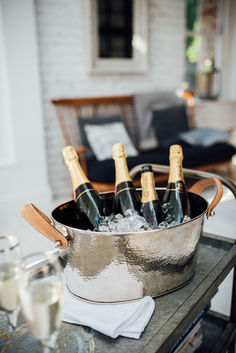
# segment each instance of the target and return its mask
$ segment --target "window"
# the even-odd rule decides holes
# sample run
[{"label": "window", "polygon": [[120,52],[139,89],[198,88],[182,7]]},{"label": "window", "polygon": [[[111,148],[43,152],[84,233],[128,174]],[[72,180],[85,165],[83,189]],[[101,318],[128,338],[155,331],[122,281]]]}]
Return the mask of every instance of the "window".
[{"label": "window", "polygon": [[185,79],[188,84],[188,90],[193,92],[203,98],[217,98],[220,89],[219,85],[220,61],[219,49],[220,41],[220,0],[186,0],[186,30],[185,53],[186,62]]},{"label": "window", "polygon": [[189,91],[195,91],[197,64],[200,57],[200,52],[201,38],[199,32],[199,26],[200,28],[199,19],[199,0],[186,0],[186,27],[185,50],[185,58],[186,62],[185,71],[185,79],[189,85]]},{"label": "window", "polygon": [[91,73],[110,73],[145,72],[147,68],[147,8],[148,2],[144,0],[89,0],[88,3],[89,36],[88,40],[90,60],[90,69]]},{"label": "window", "polygon": [[133,30],[132,26],[133,20],[133,10],[132,6],[133,2],[132,0],[98,0],[98,35],[99,57],[102,58],[132,58],[132,40]]}]

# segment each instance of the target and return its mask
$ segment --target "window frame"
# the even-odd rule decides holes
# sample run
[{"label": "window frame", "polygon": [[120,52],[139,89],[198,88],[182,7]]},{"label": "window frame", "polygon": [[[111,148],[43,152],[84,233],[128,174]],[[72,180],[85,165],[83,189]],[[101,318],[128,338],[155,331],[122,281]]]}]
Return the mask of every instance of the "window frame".
[{"label": "window frame", "polygon": [[[222,51],[223,29],[223,25],[222,12],[223,0],[217,0],[218,6],[218,10],[216,26],[215,34],[214,38],[215,42],[215,47],[214,54],[215,64],[220,71],[222,71]],[[200,71],[201,73],[202,59],[203,61],[202,49],[200,49],[200,55],[198,60],[196,63],[195,78],[195,82],[194,93],[198,95],[198,75]],[[200,29],[196,30],[188,30],[185,24],[185,41],[188,37],[195,36],[199,36],[203,43],[204,37],[206,34],[204,30],[203,30],[200,25]],[[185,78],[187,73],[186,68],[186,61],[185,64]],[[198,14],[198,20],[200,17],[200,11]],[[201,3],[200,5],[199,3],[199,11],[200,9]],[[185,52],[185,57],[186,55],[186,50]],[[218,94],[221,95],[221,93]],[[202,47],[202,42],[201,45]]]},{"label": "window frame", "polygon": [[144,73],[147,71],[148,29],[148,0],[133,0],[133,14],[134,18],[133,25],[133,58],[100,58],[98,55],[99,50],[98,45],[98,35],[97,0],[86,0],[88,13],[87,20],[88,49],[89,61],[89,72],[92,74],[115,73]]}]

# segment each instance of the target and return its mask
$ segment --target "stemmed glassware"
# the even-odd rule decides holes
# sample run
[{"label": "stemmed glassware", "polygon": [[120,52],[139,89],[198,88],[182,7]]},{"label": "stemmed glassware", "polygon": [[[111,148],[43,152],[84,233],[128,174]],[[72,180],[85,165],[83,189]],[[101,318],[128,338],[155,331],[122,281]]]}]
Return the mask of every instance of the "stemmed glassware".
[{"label": "stemmed glassware", "polygon": [[21,255],[20,245],[16,237],[10,235],[8,236],[0,236],[0,310],[3,311],[6,316],[8,324],[8,328],[9,332],[13,333],[17,323],[17,319],[20,306],[18,293],[19,277],[19,271],[20,267]]},{"label": "stemmed glassware", "polygon": [[23,258],[22,263],[21,280],[19,292],[22,311],[28,326],[36,338],[40,341],[44,348],[44,352],[50,352],[54,350],[58,333],[61,323],[61,314],[63,298],[63,291],[61,273],[61,267],[57,257],[55,254],[40,253],[33,253]]}]

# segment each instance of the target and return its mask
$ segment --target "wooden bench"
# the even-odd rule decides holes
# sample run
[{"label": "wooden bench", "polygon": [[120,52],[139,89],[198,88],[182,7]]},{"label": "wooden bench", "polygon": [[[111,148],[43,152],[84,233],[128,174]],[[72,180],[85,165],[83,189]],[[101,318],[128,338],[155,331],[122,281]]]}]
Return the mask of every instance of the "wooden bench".
[{"label": "wooden bench", "polygon": [[[110,162],[113,164],[113,161],[100,161],[102,162],[94,161],[94,166],[87,158],[88,146],[82,145],[82,138],[78,119],[105,117],[109,117],[119,115],[124,124],[129,135],[135,147],[139,150],[139,138],[140,126],[136,115],[134,97],[133,95],[123,95],[121,96],[96,97],[80,98],[65,98],[52,100],[52,104],[55,106],[61,129],[63,134],[65,145],[70,145],[74,146],[79,156],[81,164],[85,172],[96,188],[100,191],[112,190],[114,186],[114,174],[112,180],[106,181],[104,178],[104,182],[100,179],[96,181],[96,170],[104,170],[109,167],[106,172],[112,174]],[[190,168],[207,171],[214,170],[222,166],[226,167],[229,178],[233,178],[232,165],[232,155],[236,152],[231,145],[231,152],[228,151],[225,159],[221,157],[217,160],[218,148],[215,153],[212,151],[215,160],[212,162],[207,161],[207,164],[202,158],[202,163],[198,163],[194,166],[191,161]],[[134,163],[138,164],[145,163],[149,163],[168,164],[168,151],[163,151],[165,154],[165,159],[161,158],[160,161],[156,160],[157,154],[163,152],[159,149],[152,151],[152,157],[146,152],[139,151],[139,155],[142,160],[138,160],[138,157],[133,157],[127,158],[129,168],[134,167]],[[189,117],[193,118],[194,106],[190,112]],[[158,181],[166,179],[166,175],[162,177],[159,176]],[[139,185],[139,180],[137,180],[135,185]],[[188,163],[184,166],[189,168]],[[223,147],[227,148],[225,143]],[[91,173],[92,168],[93,172]]]}]

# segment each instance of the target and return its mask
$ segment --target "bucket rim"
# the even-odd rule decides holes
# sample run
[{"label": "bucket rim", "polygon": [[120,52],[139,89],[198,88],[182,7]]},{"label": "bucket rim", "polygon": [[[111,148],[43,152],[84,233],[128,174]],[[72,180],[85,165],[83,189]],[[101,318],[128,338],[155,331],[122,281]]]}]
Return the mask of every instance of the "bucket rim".
[{"label": "bucket rim", "polygon": [[[104,236],[108,237],[113,236],[123,236],[121,237],[128,236],[137,235],[142,232],[140,231],[132,232],[101,232],[77,228],[70,226],[64,224],[57,220],[53,217],[53,213],[60,207],[73,202],[75,201],[72,199],[64,202],[54,208],[51,212],[51,218],[55,226],[55,224],[67,229],[68,228],[72,231],[74,231],[78,233],[83,233],[83,235]],[[159,232],[167,230],[176,228],[177,227],[184,226],[198,219],[203,217],[205,213],[206,214],[209,207],[209,202],[202,196],[198,194],[188,191],[186,193],[191,194],[200,199],[206,203],[206,207],[204,211],[195,217],[190,219],[189,221],[175,225],[162,229],[153,229],[142,231],[146,233],[144,234],[149,234],[155,232]],[[162,187],[158,187],[157,190],[164,190],[167,188]],[[105,194],[114,193],[107,191],[109,192],[104,192],[100,194]],[[139,190],[139,188],[136,189]]]}]

